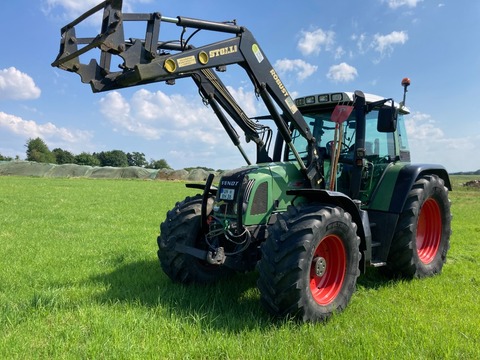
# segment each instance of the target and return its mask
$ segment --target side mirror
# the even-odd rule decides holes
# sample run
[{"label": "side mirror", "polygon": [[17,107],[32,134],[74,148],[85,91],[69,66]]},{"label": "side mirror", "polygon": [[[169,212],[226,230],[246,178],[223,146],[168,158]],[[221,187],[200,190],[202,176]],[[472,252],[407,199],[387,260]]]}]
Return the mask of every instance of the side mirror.
[{"label": "side mirror", "polygon": [[394,132],[397,127],[397,120],[398,110],[393,106],[387,106],[383,105],[379,110],[378,114],[377,131],[383,133],[390,132]]}]

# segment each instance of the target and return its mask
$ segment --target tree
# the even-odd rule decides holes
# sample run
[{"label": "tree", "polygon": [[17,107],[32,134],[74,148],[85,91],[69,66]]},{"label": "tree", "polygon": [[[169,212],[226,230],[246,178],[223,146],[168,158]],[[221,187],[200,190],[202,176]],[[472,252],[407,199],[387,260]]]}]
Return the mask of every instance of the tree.
[{"label": "tree", "polygon": [[127,153],[127,157],[128,165],[130,166],[134,166],[143,167],[148,165],[148,164],[145,158],[145,154],[143,153],[138,152],[134,152],[132,153]]},{"label": "tree", "polygon": [[100,166],[100,160],[95,156],[89,153],[83,152],[82,153],[75,156],[75,163],[79,165],[99,166]]},{"label": "tree", "polygon": [[40,137],[33,139],[30,138],[27,142],[25,146],[27,147],[26,154],[26,161],[33,161],[43,163],[55,163],[55,157],[46,144]]},{"label": "tree", "polygon": [[95,154],[100,161],[100,165],[103,166],[122,167],[126,167],[128,166],[128,162],[126,153],[121,150],[113,150],[111,151],[101,152],[97,154]]},{"label": "tree", "polygon": [[4,157],[1,153],[0,155],[0,161],[12,161],[13,159],[13,158],[5,156]]},{"label": "tree", "polygon": [[151,159],[150,164],[149,162],[148,168],[157,169],[172,169],[165,159],[155,160]]},{"label": "tree", "polygon": [[53,155],[55,156],[56,162],[58,164],[71,164],[75,163],[75,156],[70,152],[66,150],[64,150],[60,148],[56,148],[52,150]]}]

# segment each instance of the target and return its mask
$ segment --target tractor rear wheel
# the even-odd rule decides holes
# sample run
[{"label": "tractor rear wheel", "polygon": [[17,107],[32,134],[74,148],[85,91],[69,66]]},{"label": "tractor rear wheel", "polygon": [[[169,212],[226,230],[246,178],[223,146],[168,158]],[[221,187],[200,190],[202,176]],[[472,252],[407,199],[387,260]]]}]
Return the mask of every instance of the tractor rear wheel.
[{"label": "tractor rear wheel", "polygon": [[338,207],[333,208],[329,207],[309,206],[298,207],[290,206],[286,212],[279,215],[276,222],[269,231],[269,235],[261,248],[261,259],[258,265],[259,276],[258,285],[263,305],[275,316],[294,316],[306,321],[322,321],[327,319],[335,312],[343,310],[347,305],[356,287],[356,280],[360,273],[359,268],[360,255],[359,248],[360,240],[356,233],[356,225],[351,219],[350,214]]},{"label": "tractor rear wheel", "polygon": [[435,175],[425,175],[416,181],[409,193],[395,231],[387,262],[388,272],[395,277],[414,278],[420,278],[434,275],[441,272],[449,247],[449,241],[451,233],[451,223],[450,202],[448,198],[448,191],[442,179]]},{"label": "tractor rear wheel", "polygon": [[[176,244],[194,247],[205,250],[207,249],[204,237],[201,230],[201,218],[202,196],[198,195],[192,197],[187,197],[183,202],[178,202],[174,208],[167,213],[167,218],[160,226],[160,235],[157,240],[159,249],[158,255],[163,271],[174,281],[185,283],[211,283],[216,281],[231,274],[232,270],[216,265],[212,265],[207,262],[187,254],[175,250]],[[211,212],[213,204],[213,197],[209,197],[207,205],[207,213]]]}]

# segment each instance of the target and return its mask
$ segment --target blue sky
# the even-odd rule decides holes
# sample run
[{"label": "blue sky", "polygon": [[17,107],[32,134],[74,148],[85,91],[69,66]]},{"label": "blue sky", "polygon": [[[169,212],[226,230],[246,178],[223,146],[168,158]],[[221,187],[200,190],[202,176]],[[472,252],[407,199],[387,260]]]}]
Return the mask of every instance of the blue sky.
[{"label": "blue sky", "polygon": [[[411,112],[407,123],[413,162],[441,163],[451,172],[480,169],[480,121],[473,109],[480,89],[480,0],[392,0],[332,1],[318,0],[291,2],[267,2],[244,0],[238,5],[218,0],[186,0],[182,1],[124,0],[124,8],[131,12],[160,12],[165,16],[174,17],[178,15],[218,21],[237,19],[238,24],[250,29],[292,94],[303,95],[322,92],[359,90],[401,100],[402,93],[401,78],[409,77],[412,83],[406,100]],[[51,149],[58,147],[75,153],[116,150],[145,152],[147,160],[164,158],[175,169],[197,165],[225,169],[245,165],[242,157],[231,143],[210,109],[204,106],[193,83],[188,79],[179,80],[174,87],[161,83],[93,95],[89,86],[81,83],[78,76],[49,66],[59,51],[60,28],[101,0],[17,0],[3,3],[0,15],[0,31],[3,41],[0,53],[0,155],[25,158],[25,144],[29,138],[42,137]],[[264,113],[245,74],[232,65],[221,77],[250,117]],[[167,40],[178,38],[179,28],[167,23],[162,27],[161,38]],[[81,28],[85,36],[96,36],[99,25],[94,20]],[[254,149],[247,143],[246,147],[250,154]],[[198,40],[209,39],[207,33]]]}]

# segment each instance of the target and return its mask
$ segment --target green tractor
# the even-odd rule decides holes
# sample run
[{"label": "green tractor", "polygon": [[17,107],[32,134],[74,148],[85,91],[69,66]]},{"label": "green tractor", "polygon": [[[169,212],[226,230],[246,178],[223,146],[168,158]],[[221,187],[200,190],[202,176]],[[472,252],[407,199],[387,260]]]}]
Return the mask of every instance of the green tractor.
[{"label": "green tractor", "polygon": [[[293,100],[258,44],[249,31],[233,22],[222,23],[182,17],[170,18],[158,14],[122,14],[122,0],[107,0],[63,28],[60,52],[53,65],[76,73],[97,92],[162,81],[172,85],[179,78],[191,78],[197,86],[203,101],[212,108],[228,135],[248,164],[244,167],[229,171],[214,186],[214,176],[210,175],[205,184],[186,184],[200,193],[177,203],[161,224],[158,240],[158,255],[163,271],[174,281],[182,283],[212,283],[240,272],[259,271],[258,285],[262,304],[275,316],[293,316],[305,321],[322,321],[346,307],[356,287],[357,278],[368,266],[383,267],[392,277],[421,278],[441,272],[449,247],[451,216],[448,195],[451,185],[447,171],[440,165],[411,164],[404,118],[409,112],[405,105],[405,97],[410,81],[406,78],[401,82],[404,88],[403,101],[397,105],[392,99],[366,94],[361,91],[310,95]],[[269,115],[249,119],[216,74],[233,64],[240,65],[247,73],[258,95],[266,105]],[[92,38],[76,38],[75,27],[78,23],[101,9],[104,13],[101,33]],[[196,47],[188,43],[200,29],[234,36],[215,43]],[[124,39],[123,26],[124,21],[141,21],[147,23],[145,39]],[[184,28],[178,41],[159,41],[160,23],[172,23]],[[235,122],[256,147],[256,161],[250,161],[231,122]],[[79,56],[95,48],[100,48],[100,59],[82,65]],[[111,56],[121,57],[120,71],[110,71]],[[193,35],[184,40],[185,31],[194,28]],[[277,131],[275,139],[268,122],[273,122]]]}]

